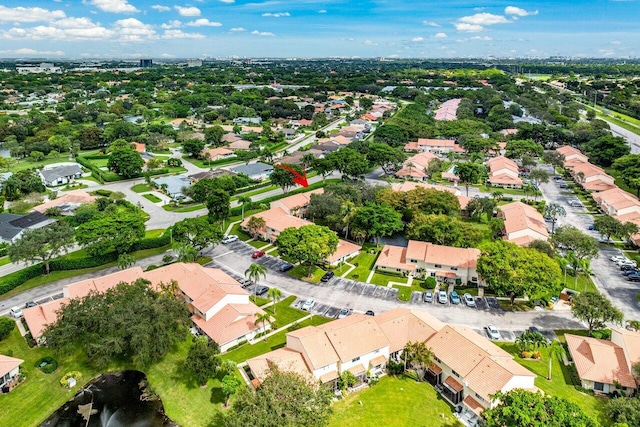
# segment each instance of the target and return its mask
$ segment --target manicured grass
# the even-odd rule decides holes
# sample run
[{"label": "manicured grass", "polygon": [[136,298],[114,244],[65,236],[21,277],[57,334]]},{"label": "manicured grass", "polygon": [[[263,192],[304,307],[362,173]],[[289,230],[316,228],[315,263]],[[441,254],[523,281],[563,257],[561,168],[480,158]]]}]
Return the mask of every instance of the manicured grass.
[{"label": "manicured grass", "polygon": [[335,403],[333,407],[334,413],[329,423],[330,427],[356,426],[361,427],[400,426],[427,426],[434,427],[441,426],[452,427],[461,425],[453,415],[451,406],[443,400],[428,382],[418,382],[403,376],[399,377],[385,376],[380,379],[379,383],[369,388],[349,395],[344,399]]},{"label": "manicured grass", "polygon": [[406,284],[409,278],[396,275],[380,272],[376,272],[369,283],[381,286],[388,286],[389,282],[397,282]]},{"label": "manicured grass", "polygon": [[251,239],[251,236],[244,232],[241,228],[240,223],[238,223],[233,225],[229,234],[234,234],[238,236],[240,240],[245,241]]},{"label": "manicured grass", "polygon": [[513,305],[511,304],[509,300],[503,300],[501,299],[497,301],[501,308],[511,311],[528,311],[532,309],[527,302],[523,301],[514,301]]},{"label": "manicured grass", "polygon": [[410,287],[400,286],[392,286],[400,291],[398,292],[397,296],[397,299],[401,301],[407,302],[411,300],[412,293],[412,289]]},{"label": "manicured grass", "polygon": [[[97,267],[82,269],[59,271],[52,272],[48,275],[39,276],[29,280],[23,284],[0,296],[0,300],[7,298],[25,291],[34,288],[60,280],[94,272],[110,267],[116,266],[118,262],[111,262]],[[170,248],[170,244],[162,247],[139,251],[130,254],[136,259],[140,259],[164,253],[168,249]]]},{"label": "manicured grass", "polygon": [[299,279],[309,282],[314,283],[318,283],[323,275],[325,274],[325,270],[317,266],[312,266],[312,272],[311,276],[308,276],[308,271],[309,269],[307,265],[300,265],[291,270],[290,270],[288,274],[293,277]]},{"label": "manicured grass", "polygon": [[148,194],[144,194],[143,197],[152,202],[155,203],[161,202],[163,200],[158,197],[150,193]]},{"label": "manicured grass", "polygon": [[548,369],[548,352],[542,348],[542,358],[536,361],[520,359],[517,349],[513,343],[498,342],[496,344],[514,356],[516,361],[537,375],[535,381],[535,385],[547,394],[563,398],[578,405],[588,416],[597,421],[603,426],[611,425],[610,421],[605,418],[603,411],[607,399],[599,398],[579,392],[571,382],[571,377],[567,368],[562,361],[554,357],[552,365],[552,370],[551,381],[547,381]]},{"label": "manicured grass", "polygon": [[240,164],[241,162],[235,157],[231,157],[231,158],[214,161],[210,161],[208,162],[204,160],[196,159],[192,158],[187,155],[182,156],[183,161],[187,161],[197,167],[208,170],[213,167],[218,167],[224,165],[228,165],[236,163]]},{"label": "manicured grass", "polygon": [[289,306],[296,300],[296,296],[292,295],[277,303],[274,311],[273,305],[264,310],[268,312],[276,319],[276,329],[278,328],[294,322],[309,314],[308,312]]},{"label": "manicured grass", "polygon": [[[357,267],[346,277],[356,280],[365,281],[374,265],[375,261],[377,258],[379,252],[377,250],[375,245],[367,244],[363,244],[361,253],[358,256],[348,262]],[[368,252],[373,249],[376,251],[372,254]]]},{"label": "manicured grass", "polygon": [[0,258],[0,266],[8,264],[11,262],[8,256],[7,256]]},{"label": "manicured grass", "polygon": [[[222,358],[239,363],[243,362],[249,359],[282,347],[286,344],[286,335],[287,331],[282,331],[269,337],[265,340],[260,340],[253,345],[245,344],[237,348],[222,355]],[[308,326],[317,326],[328,322],[332,320],[321,316],[313,316],[313,317],[304,321],[299,323],[296,328],[289,328],[291,331],[297,329]]]},{"label": "manicured grass", "polygon": [[265,242],[261,240],[255,240],[247,243],[249,244],[249,245],[257,249],[260,249],[265,246],[269,244],[268,242]]},{"label": "manicured grass", "polygon": [[71,185],[67,185],[61,188],[60,187],[60,191],[69,191],[82,189],[90,187],[86,184],[80,183],[75,183]]},{"label": "manicured grass", "polygon": [[181,205],[175,206],[172,204],[167,204],[162,206],[163,209],[167,211],[174,212],[183,213],[190,212],[206,208],[204,204],[197,203],[199,204],[185,205]]},{"label": "manicured grass", "polygon": [[137,193],[139,193],[151,191],[154,189],[149,185],[145,183],[139,183],[141,184],[137,184],[131,187],[131,190]]},{"label": "manicured grass", "polygon": [[50,165],[58,163],[69,163],[68,156],[61,156],[57,158],[45,158],[44,160],[37,162],[33,160],[29,157],[19,160],[11,167],[11,171],[15,173],[24,170],[36,168],[41,168],[46,165]]},{"label": "manicured grass", "polygon": [[266,304],[271,302],[271,300],[267,298],[263,298],[258,296],[254,297],[251,297],[251,300],[258,306],[263,306]]},{"label": "manicured grass", "polygon": [[598,292],[596,287],[591,278],[591,277],[580,274],[577,279],[577,285],[575,285],[575,277],[569,274],[567,276],[566,286],[567,288],[576,290],[580,292],[589,291]]},{"label": "manicured grass", "polygon": [[146,230],[145,237],[146,238],[154,238],[159,237],[166,231],[163,229],[156,229],[152,230]]},{"label": "manicured grass", "polygon": [[241,193],[238,195],[231,197],[231,201],[237,200],[241,194],[241,196],[251,197],[270,191],[276,190],[281,188],[275,185],[271,185],[271,186],[264,187],[251,191],[243,193]]}]

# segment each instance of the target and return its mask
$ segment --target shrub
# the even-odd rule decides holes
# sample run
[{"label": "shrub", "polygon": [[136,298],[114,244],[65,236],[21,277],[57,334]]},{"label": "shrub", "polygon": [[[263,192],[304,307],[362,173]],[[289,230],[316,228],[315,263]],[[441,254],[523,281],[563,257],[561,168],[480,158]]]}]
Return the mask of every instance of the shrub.
[{"label": "shrub", "polygon": [[158,266],[154,264],[152,264],[148,266],[145,271],[150,271],[158,268]]},{"label": "shrub", "polygon": [[427,289],[433,289],[436,287],[437,281],[434,277],[427,277],[424,282]]},{"label": "shrub", "polygon": [[0,257],[3,257],[7,255],[8,253],[8,247],[9,247],[8,243],[0,243]]},{"label": "shrub", "polygon": [[603,329],[601,330],[594,330],[592,333],[592,337],[597,339],[610,340],[611,338],[611,330],[609,329]]},{"label": "shrub", "polygon": [[387,370],[390,375],[398,375],[403,373],[404,369],[404,367],[403,363],[399,362],[395,362],[394,360],[390,359],[387,364]]},{"label": "shrub", "polygon": [[40,369],[43,373],[48,374],[53,373],[57,369],[58,365],[57,361],[53,358],[49,356],[44,356],[35,362],[34,366]]},{"label": "shrub", "polygon": [[112,191],[103,189],[97,189],[99,190],[95,190],[93,193],[99,196],[108,197],[113,193]]},{"label": "shrub", "polygon": [[5,317],[0,317],[0,341],[1,341],[7,337],[12,332],[16,325],[14,321],[12,319]]},{"label": "shrub", "polygon": [[77,381],[82,378],[82,373],[78,371],[72,371],[68,372],[61,378],[60,383],[63,387],[67,387],[68,385],[67,381],[69,378],[73,378]]},{"label": "shrub", "polygon": [[0,295],[6,293],[23,284],[30,279],[40,276],[44,273],[44,269],[43,264],[39,263],[38,264],[31,266],[3,277],[0,281]]}]

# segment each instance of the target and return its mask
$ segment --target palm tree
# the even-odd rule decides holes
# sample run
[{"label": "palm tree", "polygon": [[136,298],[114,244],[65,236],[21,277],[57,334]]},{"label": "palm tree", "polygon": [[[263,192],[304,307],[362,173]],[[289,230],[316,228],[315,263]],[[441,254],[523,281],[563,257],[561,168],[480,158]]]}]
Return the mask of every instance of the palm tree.
[{"label": "palm tree", "polygon": [[274,315],[276,312],[276,305],[278,301],[282,298],[282,293],[278,288],[272,287],[274,288],[270,288],[267,294],[268,298],[272,300],[273,301]]},{"label": "palm tree", "polygon": [[[266,327],[265,325],[269,324],[270,326],[271,322],[271,319],[269,314],[265,312],[261,313],[259,312],[254,315],[255,317],[255,322],[256,326],[260,323],[261,323],[263,327],[263,329],[266,333]],[[265,339],[266,341],[266,337],[265,335]]]},{"label": "palm tree", "polygon": [[311,153],[307,153],[302,156],[301,161],[304,167],[305,168],[309,168],[315,158],[313,154]]},{"label": "palm tree", "polygon": [[557,203],[551,203],[546,205],[544,209],[545,216],[550,217],[552,224],[552,229],[551,233],[553,234],[555,230],[555,225],[557,221],[558,217],[562,217],[566,216],[566,210],[562,206]]},{"label": "palm tree", "polygon": [[504,195],[503,192],[499,191],[495,191],[491,193],[492,198],[494,199],[499,203],[502,199]]},{"label": "palm tree", "polygon": [[559,340],[554,339],[548,347],[548,355],[549,359],[548,364],[548,374],[547,378],[550,382],[552,378],[552,368],[553,358],[556,357],[559,359],[563,356],[564,350]]},{"label": "palm tree", "polygon": [[415,372],[419,381],[423,377],[420,373],[424,368],[433,364],[433,353],[430,348],[428,348],[425,342],[418,341],[414,342],[409,341],[405,346],[403,350],[403,357],[406,371],[407,363]]},{"label": "palm tree", "polygon": [[175,249],[177,256],[178,262],[185,262],[189,263],[194,262],[197,260],[199,253],[197,249],[193,246],[189,244],[176,244]]},{"label": "palm tree", "polygon": [[564,274],[564,285],[566,288],[567,271],[569,263],[570,264],[569,260],[565,257],[557,256],[555,259],[561,268]]},{"label": "palm tree", "polygon": [[357,208],[353,202],[347,200],[341,205],[341,209],[342,221],[345,226],[345,238],[349,239],[348,238],[349,232],[349,226],[351,222],[355,216],[357,212]]},{"label": "palm tree", "polygon": [[238,203],[241,204],[242,210],[242,220],[244,220],[245,206],[251,206],[252,200],[249,196],[238,196]]},{"label": "palm tree", "polygon": [[[578,288],[577,287],[577,282],[579,271],[581,271],[585,276],[589,276],[593,273],[590,269],[590,260],[588,259],[579,259],[581,260],[577,260],[577,267],[578,267],[575,272],[574,285],[574,289]],[[584,286],[585,287],[584,291],[586,292],[586,280]]]},{"label": "palm tree", "polygon": [[258,264],[252,263],[249,267],[244,273],[247,279],[254,283],[254,301],[256,296],[255,292],[257,289],[257,285],[260,278],[266,278],[267,270],[265,266]]}]

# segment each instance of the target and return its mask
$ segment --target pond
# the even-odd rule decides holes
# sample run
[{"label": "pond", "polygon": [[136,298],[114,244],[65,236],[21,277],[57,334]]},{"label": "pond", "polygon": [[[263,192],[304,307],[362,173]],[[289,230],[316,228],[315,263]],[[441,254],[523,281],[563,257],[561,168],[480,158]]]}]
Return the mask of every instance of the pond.
[{"label": "pond", "polygon": [[88,384],[47,419],[41,426],[77,427],[120,427],[131,426],[142,427],[161,426],[172,427],[177,425],[164,415],[164,409],[161,400],[149,387],[145,374],[138,371],[123,371],[100,375]]}]

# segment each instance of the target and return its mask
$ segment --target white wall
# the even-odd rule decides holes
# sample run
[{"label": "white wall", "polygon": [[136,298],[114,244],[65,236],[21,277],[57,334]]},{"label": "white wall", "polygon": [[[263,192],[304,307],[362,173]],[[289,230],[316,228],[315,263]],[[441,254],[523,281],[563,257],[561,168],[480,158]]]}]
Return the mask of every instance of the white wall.
[{"label": "white wall", "polygon": [[228,304],[249,304],[249,295],[241,295],[227,294],[219,301],[206,311],[204,319],[207,321]]}]

